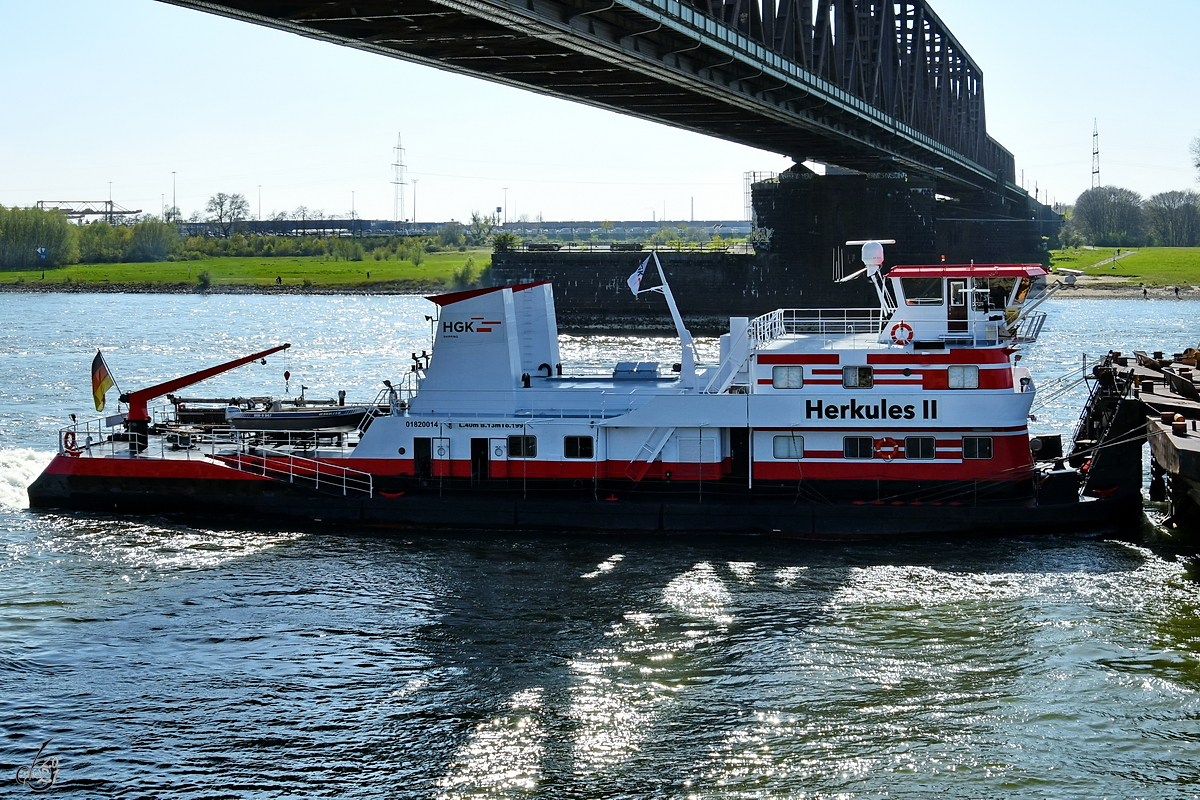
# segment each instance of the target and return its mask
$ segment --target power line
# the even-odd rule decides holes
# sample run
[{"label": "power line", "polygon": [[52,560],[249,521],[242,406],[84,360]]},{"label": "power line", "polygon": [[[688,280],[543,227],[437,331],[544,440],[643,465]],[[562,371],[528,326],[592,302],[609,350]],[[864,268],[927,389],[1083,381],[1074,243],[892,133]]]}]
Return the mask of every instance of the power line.
[{"label": "power line", "polygon": [[405,217],[404,180],[405,176],[404,151],[401,140],[401,134],[397,135],[397,143],[394,149],[394,161],[392,165],[394,169],[394,178],[392,182],[395,187],[394,206],[394,221],[402,221]]}]

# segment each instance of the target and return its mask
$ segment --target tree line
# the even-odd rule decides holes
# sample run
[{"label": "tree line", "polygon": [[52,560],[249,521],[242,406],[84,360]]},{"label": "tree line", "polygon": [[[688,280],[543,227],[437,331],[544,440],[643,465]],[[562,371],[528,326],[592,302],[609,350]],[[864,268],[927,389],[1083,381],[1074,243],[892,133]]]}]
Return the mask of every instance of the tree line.
[{"label": "tree line", "polygon": [[219,193],[209,200],[208,209],[215,236],[183,236],[175,222],[180,218],[176,209],[170,209],[163,220],[152,216],[121,220],[113,224],[103,220],[76,226],[61,211],[0,207],[0,268],[26,270],[57,267],[78,263],[162,262],[239,256],[246,257],[322,256],[338,260],[408,260],[419,266],[427,253],[447,249],[486,245],[495,230],[491,219],[474,211],[468,224],[451,221],[441,226],[434,234],[416,237],[373,237],[309,236],[289,237],[247,233],[244,223],[247,206],[242,196]]},{"label": "tree line", "polygon": [[73,225],[61,212],[36,209],[6,208],[0,206],[0,267],[15,269],[51,268],[80,262],[93,263],[116,261],[153,261],[165,259],[179,243],[179,235],[175,226],[153,217],[144,218],[127,225],[111,225],[102,221],[83,226]]},{"label": "tree line", "polygon": [[1100,186],[1083,192],[1072,206],[1065,209],[1065,220],[1059,237],[1060,245],[1066,247],[1087,244],[1099,246],[1134,247],[1145,246],[1190,247],[1200,245],[1200,194],[1193,191],[1168,191],[1143,199],[1139,193],[1122,187]]},{"label": "tree line", "polygon": [[[1120,187],[1100,186],[1083,192],[1073,205],[1065,209],[1065,220],[1059,236],[1060,245],[1066,247],[1084,244],[1115,247],[1161,246],[1168,247],[1191,247],[1200,245],[1200,193],[1188,190],[1163,192],[1144,199],[1137,192]],[[1200,135],[1189,144],[1190,160],[1200,179]]]}]

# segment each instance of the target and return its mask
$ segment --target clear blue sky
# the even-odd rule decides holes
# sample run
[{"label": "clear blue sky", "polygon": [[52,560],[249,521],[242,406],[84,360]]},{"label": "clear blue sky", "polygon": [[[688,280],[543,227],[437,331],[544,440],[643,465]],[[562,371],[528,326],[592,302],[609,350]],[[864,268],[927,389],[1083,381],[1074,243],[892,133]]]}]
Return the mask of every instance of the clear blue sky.
[{"label": "clear blue sky", "polygon": [[[154,212],[171,199],[173,171],[183,213],[199,210],[215,191],[240,192],[265,215],[301,205],[333,213],[392,218],[392,149],[401,133],[420,220],[459,219],[506,204],[509,218],[541,214],[547,219],[688,219],[711,219],[742,218],[744,171],[785,169],[789,159],[591,108],[147,0],[6,0],[0,7],[6,44],[0,51],[0,74],[5,74],[5,122],[0,134],[0,205],[30,205],[41,199],[107,199],[132,208]],[[1198,0],[1152,0],[1137,7],[1111,0],[933,0],[932,5],[984,71],[989,133],[1014,153],[1027,188],[1067,203],[1090,185],[1092,119],[1099,119],[1102,181],[1148,194],[1173,189],[1197,189],[1186,146],[1200,131],[1200,64],[1194,39],[1200,20]],[[413,191],[409,186],[407,216],[412,217]]]}]

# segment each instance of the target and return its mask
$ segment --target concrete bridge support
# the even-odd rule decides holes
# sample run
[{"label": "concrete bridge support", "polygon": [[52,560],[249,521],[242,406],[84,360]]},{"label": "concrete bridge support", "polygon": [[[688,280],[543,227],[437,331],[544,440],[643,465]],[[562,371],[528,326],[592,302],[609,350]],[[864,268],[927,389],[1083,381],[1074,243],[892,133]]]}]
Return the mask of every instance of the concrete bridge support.
[{"label": "concrete bridge support", "polygon": [[[834,283],[836,261],[847,275],[860,267],[858,248],[845,246],[846,241],[870,238],[894,238],[898,242],[887,250],[887,264],[954,263],[1042,262],[1046,257],[1044,235],[1053,225],[1033,219],[1040,212],[1046,217],[1049,210],[1029,202],[1025,208],[995,208],[937,195],[932,181],[901,174],[844,173],[820,175],[798,166],[774,180],[753,185],[753,205],[757,227],[770,237],[752,254],[659,252],[681,311],[694,334],[711,334],[726,331],[729,316],[757,316],[778,308],[863,307],[876,305],[875,293],[863,279],[843,284]],[[663,305],[630,295],[624,281],[647,254],[635,252],[515,252],[494,254],[492,279],[501,284],[553,279],[561,327],[565,330],[674,330]]]}]

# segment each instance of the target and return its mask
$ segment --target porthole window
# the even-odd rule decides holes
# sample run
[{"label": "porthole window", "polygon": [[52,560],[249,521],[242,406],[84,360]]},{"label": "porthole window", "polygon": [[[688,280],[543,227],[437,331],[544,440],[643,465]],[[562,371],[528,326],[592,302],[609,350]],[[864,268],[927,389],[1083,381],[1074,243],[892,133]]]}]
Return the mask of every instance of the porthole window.
[{"label": "porthole window", "polygon": [[874,452],[874,442],[873,437],[844,437],[844,457],[850,459],[868,459],[873,458]]},{"label": "porthole window", "polygon": [[979,388],[979,367],[976,365],[952,365],[948,367],[948,387],[951,389],[975,389]]},{"label": "porthole window", "polygon": [[803,436],[797,435],[778,435],[773,437],[773,457],[777,459],[800,459],[804,457],[804,441]]},{"label": "porthole window", "polygon": [[564,436],[564,457],[570,459],[589,459],[593,458],[594,452],[594,441],[592,436]]},{"label": "porthole window", "polygon": [[536,436],[521,435],[508,436],[508,452],[510,458],[535,458],[537,454],[537,440]]},{"label": "porthole window", "polygon": [[904,441],[904,450],[906,459],[934,459],[936,456],[936,439],[933,437],[906,437]]},{"label": "porthole window", "polygon": [[773,388],[782,389],[798,389],[803,388],[804,382],[804,368],[801,366],[774,366],[772,372],[772,384]]},{"label": "porthole window", "polygon": [[873,388],[873,367],[867,366],[848,366],[843,368],[843,387],[853,389],[868,389]]},{"label": "porthole window", "polygon": [[992,437],[964,437],[963,442],[963,459],[976,459],[980,460],[993,458],[993,441]]}]

